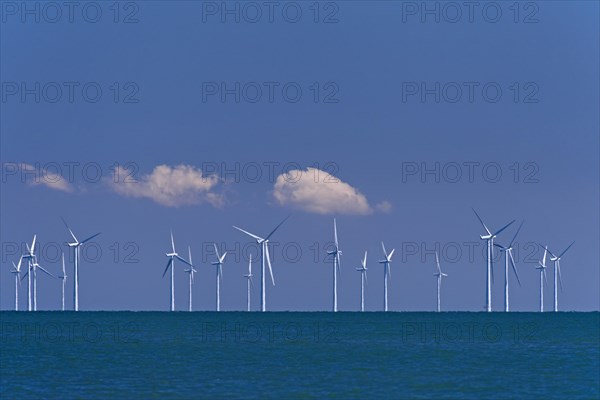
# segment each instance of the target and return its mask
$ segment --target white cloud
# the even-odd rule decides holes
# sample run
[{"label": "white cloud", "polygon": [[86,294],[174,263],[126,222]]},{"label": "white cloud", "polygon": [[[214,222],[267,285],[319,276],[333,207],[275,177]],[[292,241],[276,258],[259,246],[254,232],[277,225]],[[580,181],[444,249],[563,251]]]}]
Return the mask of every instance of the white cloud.
[{"label": "white cloud", "polygon": [[[221,207],[224,202],[223,196],[212,191],[219,182],[218,176],[212,175],[205,176],[200,169],[187,165],[178,165],[173,167],[166,165],[157,165],[151,173],[142,176],[137,179],[123,179],[119,182],[110,182],[112,189],[117,193],[125,196],[139,198],[148,198],[159,204],[170,207],[208,203],[216,207]],[[115,176],[128,177],[131,171],[122,170]]]},{"label": "white cloud", "polygon": [[37,186],[41,185],[52,189],[70,193],[74,191],[73,186],[59,174],[54,172],[53,170],[47,169],[41,170],[35,166],[25,163],[20,163],[19,166],[21,170],[21,175],[27,179],[27,183],[33,186]]},{"label": "white cloud", "polygon": [[392,204],[388,201],[383,201],[375,205],[375,208],[379,211],[385,213],[390,213],[392,209]]},{"label": "white cloud", "polygon": [[[315,168],[309,168],[305,170],[292,170],[285,174],[279,175],[274,185],[273,196],[280,205],[287,205],[308,212],[320,214],[344,214],[365,215],[370,214],[374,211],[369,204],[366,197],[357,189],[326,172]],[[388,210],[391,206],[388,202],[383,202],[388,205]]]}]

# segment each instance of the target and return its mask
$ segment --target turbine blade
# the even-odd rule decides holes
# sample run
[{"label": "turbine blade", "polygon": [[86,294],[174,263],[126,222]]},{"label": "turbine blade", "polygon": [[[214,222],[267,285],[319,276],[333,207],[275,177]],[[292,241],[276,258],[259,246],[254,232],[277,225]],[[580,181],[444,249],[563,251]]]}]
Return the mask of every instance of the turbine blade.
[{"label": "turbine blade", "polygon": [[386,250],[383,242],[381,242],[382,246],[382,249],[384,253],[385,258],[387,259],[388,257],[387,252]]},{"label": "turbine blade", "polygon": [[179,260],[191,267],[192,267],[192,264],[191,264],[186,260],[178,255],[174,256]]},{"label": "turbine blade", "polygon": [[473,211],[480,222],[488,234],[489,235],[491,235],[491,233],[490,231],[484,223],[480,216],[479,215],[475,210],[476,209],[472,208]]},{"label": "turbine blade", "polygon": [[511,248],[516,238],[524,223],[524,220],[523,220],[517,230],[510,243],[509,242],[508,248]]},{"label": "turbine blade", "polygon": [[21,281],[26,278],[29,273],[29,270],[21,277]]},{"label": "turbine blade", "polygon": [[213,243],[216,255],[217,255],[217,259],[220,260],[221,258],[218,248],[216,244],[217,243]]},{"label": "turbine blade", "polygon": [[63,217],[61,217],[62,220],[64,224],[69,231],[74,241],[78,243],[78,241],[76,237],[72,231]]},{"label": "turbine blade", "polygon": [[271,263],[270,259],[269,250],[268,246],[265,246],[265,252],[268,266],[270,274],[272,281],[273,286],[275,286]]},{"label": "turbine blade", "polygon": [[546,260],[548,249],[546,245],[545,248],[544,252],[543,261],[542,263],[545,267],[546,263]]},{"label": "turbine blade", "polygon": [[32,255],[35,251],[35,249],[36,239],[37,235],[34,235],[32,243],[30,250],[30,252]]},{"label": "turbine blade", "polygon": [[251,277],[249,277],[250,282],[253,292],[255,289],[253,281],[253,278]]},{"label": "turbine blade", "polygon": [[364,257],[362,261],[362,264],[363,268],[366,268],[367,258],[367,251],[365,251]]},{"label": "turbine blade", "polygon": [[511,265],[516,277],[520,287],[521,285],[522,287],[518,274],[515,263],[512,253],[512,251],[507,252],[509,253]]},{"label": "turbine blade", "polygon": [[365,282],[368,286],[368,281],[367,272],[368,271],[364,270]]},{"label": "turbine blade", "polygon": [[264,239],[251,233],[236,226],[232,226],[236,229],[254,238],[259,241],[263,241]]},{"label": "turbine blade", "polygon": [[439,273],[441,274],[441,270],[439,260],[438,252],[436,250],[436,260],[438,272]]},{"label": "turbine blade", "polygon": [[56,276],[55,276],[49,272],[44,268],[38,264],[37,267],[38,268],[48,275],[52,277],[52,278],[56,278]]},{"label": "turbine blade", "polygon": [[219,263],[224,263],[226,255],[227,255],[227,251],[225,252],[224,252],[222,256],[221,256],[219,260],[221,262]]},{"label": "turbine blade", "polygon": [[62,252],[62,268],[63,276],[66,276],[65,264],[64,257],[64,252]]},{"label": "turbine blade", "polygon": [[268,240],[279,228],[290,216],[289,214],[285,219],[278,224],[265,239],[266,240]]},{"label": "turbine blade", "polygon": [[545,284],[546,288],[548,286],[547,277],[546,270],[544,267],[542,270],[543,272]]},{"label": "turbine blade", "polygon": [[540,246],[545,248],[545,252],[546,250],[551,256],[551,257],[555,258],[557,256],[549,250],[547,246],[548,245],[544,246],[540,244],[539,244]]},{"label": "turbine blade", "polygon": [[170,232],[172,247],[172,251],[173,253],[177,252],[175,250],[174,239],[172,229]]},{"label": "turbine blade", "polygon": [[574,240],[558,257],[559,258],[561,258],[570,248],[575,242]]},{"label": "turbine blade", "polygon": [[495,236],[499,234],[501,232],[507,228],[516,221],[514,220],[513,220],[506,225],[494,233],[493,236]]},{"label": "turbine blade", "polygon": [[97,233],[84,240],[81,242],[79,243],[83,244],[89,241],[97,236],[101,234],[101,232]]},{"label": "turbine blade", "polygon": [[172,263],[173,259],[173,258],[170,257],[166,267],[162,275],[163,279],[165,275]]},{"label": "turbine blade", "polygon": [[334,217],[334,241],[337,251],[338,246],[338,242],[337,229],[336,220]]},{"label": "turbine blade", "polygon": [[220,262],[218,265],[219,277],[222,282],[223,279],[222,265]]},{"label": "turbine blade", "polygon": [[340,256],[338,251],[336,254],[336,267],[339,278],[340,276],[340,280],[341,282],[341,278],[340,261]]},{"label": "turbine blade", "polygon": [[19,261],[16,268],[18,272],[19,271],[20,271],[21,266],[22,262],[22,255],[19,259]]},{"label": "turbine blade", "polygon": [[388,256],[388,260],[391,261],[391,259],[394,253],[395,249],[392,249],[392,250]]},{"label": "turbine blade", "polygon": [[191,250],[190,246],[188,246],[188,255],[190,264],[193,264]]}]

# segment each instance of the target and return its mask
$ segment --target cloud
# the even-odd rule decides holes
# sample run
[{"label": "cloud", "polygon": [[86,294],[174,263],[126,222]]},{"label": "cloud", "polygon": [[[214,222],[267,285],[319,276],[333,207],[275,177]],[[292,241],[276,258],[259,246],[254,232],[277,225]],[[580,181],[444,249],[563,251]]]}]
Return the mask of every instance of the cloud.
[{"label": "cloud", "polygon": [[385,213],[390,213],[392,209],[392,204],[388,201],[383,201],[375,205],[375,208],[379,211]]},{"label": "cloud", "polygon": [[[374,210],[369,204],[367,198],[357,189],[326,172],[315,168],[309,168],[305,170],[292,170],[287,173],[279,175],[274,185],[273,196],[280,205],[289,206],[308,212],[320,214],[341,214],[364,215],[371,214]],[[389,202],[384,202],[376,208],[383,210],[392,208]]]},{"label": "cloud", "polygon": [[59,174],[60,170],[55,173],[49,168],[41,170],[37,167],[33,165],[25,163],[20,163],[19,168],[21,171],[21,175],[29,185],[38,186],[42,185],[51,189],[70,193],[74,192],[73,186]]},{"label": "cloud", "polygon": [[[118,182],[110,181],[110,185],[115,192],[124,196],[138,198],[148,198],[163,206],[172,207],[208,203],[216,207],[222,207],[224,202],[223,196],[213,191],[220,181],[216,175],[204,175],[201,170],[189,165],[178,165],[173,167],[166,165],[157,165],[151,173],[142,176],[137,179],[135,177],[127,179],[123,178]],[[115,176],[124,177],[129,176],[131,171],[123,169]]]}]

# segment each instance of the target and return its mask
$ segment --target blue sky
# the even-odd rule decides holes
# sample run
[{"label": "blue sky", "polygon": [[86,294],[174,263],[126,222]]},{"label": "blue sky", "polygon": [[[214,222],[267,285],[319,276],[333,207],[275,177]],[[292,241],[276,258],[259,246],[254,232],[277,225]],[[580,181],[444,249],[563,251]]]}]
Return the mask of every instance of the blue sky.
[{"label": "blue sky", "polygon": [[[355,271],[365,250],[369,250],[366,309],[379,310],[382,306],[383,275],[380,242],[395,250],[389,301],[391,310],[433,310],[435,306],[435,244],[443,251],[442,267],[449,276],[443,281],[443,309],[478,311],[484,306],[485,264],[480,226],[470,208],[475,207],[489,225],[497,228],[514,219],[526,221],[518,239],[517,261],[522,287],[511,277],[511,305],[513,310],[536,310],[539,286],[535,266],[542,253],[533,243],[546,243],[555,253],[577,240],[561,262],[565,290],[559,295],[561,310],[599,310],[599,157],[598,4],[594,2],[536,2],[536,7],[511,9],[511,2],[495,3],[502,15],[493,23],[493,9],[475,9],[471,23],[466,8],[453,24],[454,12],[440,3],[440,23],[411,2],[320,2],[318,15],[308,2],[282,3],[269,23],[267,9],[255,24],[253,10],[233,1],[227,5],[240,8],[240,23],[212,2],[155,2],[121,3],[118,16],[108,3],[97,3],[102,15],[92,24],[95,9],[75,10],[71,23],[64,8],[60,17],[41,3],[29,3],[35,14],[24,13],[19,3],[3,3],[0,46],[1,99],[2,219],[1,309],[12,309],[14,296],[10,262],[19,260],[13,244],[24,245],[36,232],[41,245],[40,264],[57,274],[61,266],[55,251],[69,236],[59,217],[64,216],[79,237],[102,231],[82,262],[80,282],[80,309],[167,310],[169,303],[169,282],[161,277],[172,227],[179,253],[186,256],[189,244],[200,272],[194,289],[194,309],[214,309],[213,240],[230,252],[224,268],[221,305],[224,310],[244,309],[247,261],[237,252],[250,242],[232,227],[233,223],[263,236],[288,214],[293,214],[272,240],[281,242],[272,253],[276,286],[267,288],[267,303],[270,310],[328,310],[331,306],[331,264],[323,262],[325,246],[333,239],[332,219],[337,217],[342,257],[339,309],[356,310],[359,306],[360,274]],[[60,282],[40,276],[38,299],[41,310],[60,306]],[[176,309],[187,309],[187,277],[181,264],[176,265]],[[503,263],[496,264],[492,306],[498,310],[502,303]],[[114,182],[115,163],[134,174],[137,183]],[[516,223],[497,239],[503,245],[514,234]],[[37,185],[23,170],[39,167]],[[67,282],[67,308],[71,305],[72,280]],[[61,180],[50,176],[59,164]],[[21,305],[25,302],[26,285],[21,287]],[[316,178],[307,167],[321,169]],[[552,304],[548,285],[546,308]],[[303,14],[292,24],[297,9]],[[98,87],[103,95],[94,102]],[[308,172],[299,179],[298,168]],[[138,22],[123,23],[126,16]]]}]

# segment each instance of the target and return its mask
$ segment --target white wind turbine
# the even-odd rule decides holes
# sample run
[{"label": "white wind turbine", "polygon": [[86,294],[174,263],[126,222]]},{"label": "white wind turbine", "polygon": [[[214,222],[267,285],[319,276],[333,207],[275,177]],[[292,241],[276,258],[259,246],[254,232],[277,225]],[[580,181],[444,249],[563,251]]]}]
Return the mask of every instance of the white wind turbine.
[{"label": "white wind turbine", "polygon": [[364,257],[361,261],[361,268],[356,268],[357,271],[361,272],[361,312],[364,312],[364,289],[365,281],[368,285],[367,276],[367,266],[366,268],[367,260],[367,251],[365,251]]},{"label": "white wind turbine", "polygon": [[194,267],[191,264],[181,257],[178,254],[175,249],[174,240],[172,230],[171,235],[172,253],[166,253],[166,255],[169,259],[169,260],[165,269],[162,275],[163,279],[167,271],[171,268],[170,293],[170,311],[174,311],[175,309],[174,271],[174,260],[177,259],[190,266],[190,267]]},{"label": "white wind turbine", "polygon": [[491,232],[484,223],[483,221],[474,209],[472,209],[478,219],[486,231],[487,235],[480,235],[481,240],[486,240],[487,246],[486,265],[487,263],[486,276],[486,303],[485,307],[487,312],[492,312],[491,297],[491,279],[493,279],[493,242],[495,237],[513,223],[514,223],[515,219],[494,233]]},{"label": "white wind turbine", "polygon": [[67,246],[73,248],[74,258],[74,310],[77,311],[79,310],[78,296],[79,286],[79,275],[78,268],[80,261],[80,248],[81,246],[97,236],[100,235],[100,232],[93,235],[81,241],[78,240],[64,219],[65,218],[61,218],[63,222],[68,230],[74,242],[67,242]]},{"label": "white wind turbine", "polygon": [[[185,270],[189,275],[189,292],[188,307],[188,311],[192,313],[192,288],[194,281],[194,274],[198,271],[192,266],[189,267],[189,268]],[[188,249],[189,263],[193,265],[191,250],[189,246],[188,245]]]},{"label": "white wind turbine", "polygon": [[32,279],[33,281],[33,311],[37,311],[37,269],[41,270],[46,274],[53,278],[56,277],[42,267],[37,261],[37,257],[34,255],[32,259],[33,260],[30,264],[30,269],[26,273],[23,278],[29,275],[33,275]]},{"label": "white wind turbine", "polygon": [[442,276],[448,276],[448,275],[442,272],[441,269],[440,265],[438,252],[436,250],[436,257],[437,271],[438,272],[433,275],[437,277],[437,312],[441,312],[441,302],[440,298],[441,294],[441,286]]},{"label": "white wind turbine", "polygon": [[62,253],[62,275],[57,276],[62,280],[62,294],[61,299],[62,299],[61,303],[62,305],[61,310],[65,312],[65,285],[67,276],[66,273],[65,266],[64,253]]},{"label": "white wind turbine", "polygon": [[539,265],[535,268],[539,270],[540,270],[540,312],[544,312],[544,284],[547,284],[546,269],[547,268],[546,264],[546,260],[548,249],[547,251],[547,246],[545,246],[544,254],[542,262],[539,262]]},{"label": "white wind turbine", "polygon": [[560,261],[562,257],[570,248],[575,242],[574,240],[564,251],[557,256],[549,250],[548,251],[551,256],[550,260],[554,262],[554,311],[557,312],[558,310],[558,301],[557,280],[557,276],[560,283],[561,292],[563,287],[561,274],[560,267]]},{"label": "white wind turbine", "polygon": [[21,279],[21,280],[28,276],[27,295],[27,310],[32,312],[32,303],[31,282],[32,284],[31,274],[28,273],[32,268],[33,261],[35,257],[34,250],[35,252],[36,237],[35,233],[30,247],[26,242],[27,254],[22,255],[22,259],[27,259],[27,272]]},{"label": "white wind turbine", "polygon": [[390,265],[395,248],[388,254],[386,250],[383,241],[382,243],[382,247],[385,259],[379,261],[380,264],[384,264],[384,311],[388,311],[388,280],[391,279],[391,272]]},{"label": "white wind turbine", "polygon": [[15,275],[15,311],[18,311],[19,304],[18,303],[18,289],[20,285],[21,280],[20,279],[20,270],[22,261],[22,257],[20,257],[18,264],[15,265],[14,261],[12,262],[13,266],[13,268],[10,272]]},{"label": "white wind turbine", "polygon": [[338,309],[337,304],[337,275],[339,274],[341,278],[340,265],[340,256],[343,252],[339,249],[337,231],[336,220],[334,217],[334,250],[327,251],[327,254],[332,256],[333,268],[333,312],[337,312]]},{"label": "white wind turbine", "polygon": [[273,286],[275,285],[273,276],[271,263],[269,254],[268,243],[269,239],[289,217],[288,216],[267,235],[266,238],[262,238],[236,226],[232,226],[236,229],[248,235],[256,240],[259,245],[261,245],[261,311],[266,311],[266,305],[265,264],[267,264],[269,269],[270,274]]},{"label": "white wind turbine", "polygon": [[217,261],[210,263],[216,266],[216,311],[220,311],[220,282],[222,279],[222,265],[224,264],[225,258],[227,254],[227,250],[220,256],[216,243],[212,243],[214,244],[215,253],[217,257]]},{"label": "white wind turbine", "polygon": [[252,255],[250,254],[248,269],[248,274],[244,275],[247,279],[247,311],[251,311],[251,287],[253,288],[254,286],[252,276],[253,278],[252,271]]},{"label": "white wind turbine", "polygon": [[509,293],[508,286],[509,264],[509,260],[520,287],[521,283],[517,271],[514,259],[512,252],[513,248],[512,247],[515,240],[517,236],[523,225],[524,220],[520,225],[508,246],[506,247],[495,243],[494,246],[498,247],[505,255],[504,297],[504,311],[507,312],[509,311]]}]

